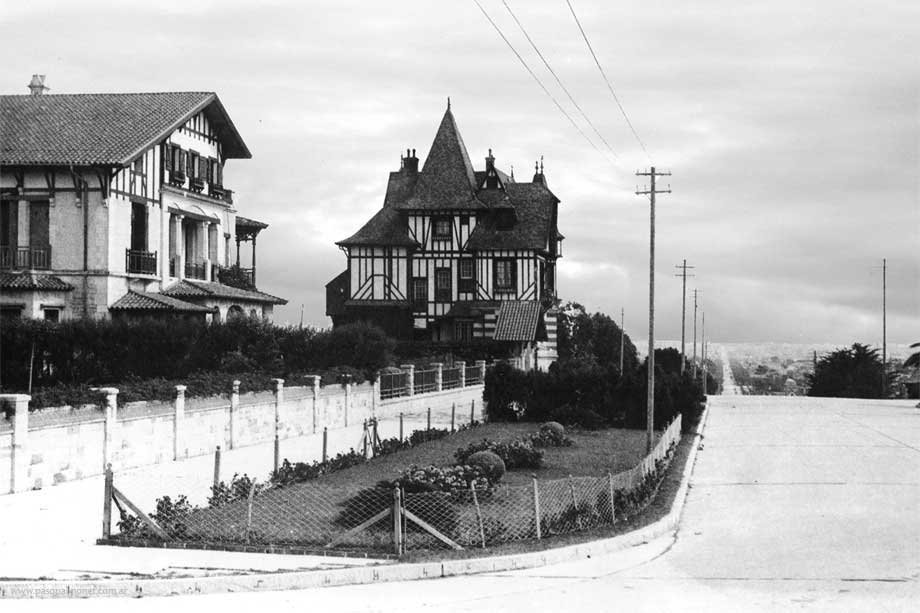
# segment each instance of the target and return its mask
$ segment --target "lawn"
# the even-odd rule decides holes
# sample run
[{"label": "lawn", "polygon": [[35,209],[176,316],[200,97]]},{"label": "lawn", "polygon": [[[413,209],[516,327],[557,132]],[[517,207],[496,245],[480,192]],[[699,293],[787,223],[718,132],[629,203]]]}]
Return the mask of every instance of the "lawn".
[{"label": "lawn", "polygon": [[[548,522],[544,532],[575,530],[608,521],[610,510],[606,475],[630,469],[645,456],[645,431],[611,429],[600,431],[568,431],[574,446],[544,448],[544,467],[506,472],[499,488],[479,494],[475,500],[466,491],[459,495],[440,493],[407,495],[406,507],[464,546],[534,537],[532,475],[538,477],[543,520]],[[353,527],[392,506],[393,490],[376,487],[381,480],[391,481],[409,465],[452,466],[456,449],[485,438],[496,440],[518,439],[539,429],[537,424],[486,424],[379,458],[302,483],[264,491],[253,498],[251,512],[245,500],[195,511],[181,520],[186,530],[182,540],[323,547]],[[336,546],[351,550],[392,551],[392,520],[387,516],[368,529],[344,539]],[[406,532],[407,549],[443,548],[439,541],[410,525]]]}]

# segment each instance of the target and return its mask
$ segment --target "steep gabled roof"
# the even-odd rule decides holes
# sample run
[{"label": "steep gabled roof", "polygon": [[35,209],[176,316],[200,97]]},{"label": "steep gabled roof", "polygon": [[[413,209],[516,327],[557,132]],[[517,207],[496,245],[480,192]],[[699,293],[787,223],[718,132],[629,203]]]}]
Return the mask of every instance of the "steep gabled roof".
[{"label": "steep gabled roof", "polygon": [[216,95],[211,92],[165,92],[159,93],[24,95],[0,95],[0,164],[33,165],[81,165],[124,166],[148,148],[165,138],[199,112],[204,111],[222,139],[224,156],[230,158],[250,158],[251,154]]},{"label": "steep gabled roof", "polygon": [[448,106],[416,184],[414,194],[399,208],[410,209],[482,209],[486,206],[477,200],[475,193],[477,188],[475,174],[466,148],[458,129],[452,113]]},{"label": "steep gabled roof", "polygon": [[407,224],[398,210],[386,207],[381,209],[357,232],[348,238],[336,243],[341,246],[402,246],[409,247],[418,246],[417,242],[410,238],[408,234]]},{"label": "steep gabled roof", "polygon": [[218,283],[196,280],[184,279],[173,284],[162,291],[162,295],[185,299],[220,298],[246,300],[246,301],[277,304],[287,304],[286,300],[255,290],[246,290]]},{"label": "steep gabled roof", "polygon": [[510,249],[517,248],[539,250],[544,250],[549,242],[555,240],[553,212],[558,199],[548,188],[538,183],[510,183],[504,188],[508,203],[513,207],[516,215],[516,221],[510,229],[504,230],[498,229],[496,218],[489,216],[482,219],[475,227],[466,247],[471,250]]}]

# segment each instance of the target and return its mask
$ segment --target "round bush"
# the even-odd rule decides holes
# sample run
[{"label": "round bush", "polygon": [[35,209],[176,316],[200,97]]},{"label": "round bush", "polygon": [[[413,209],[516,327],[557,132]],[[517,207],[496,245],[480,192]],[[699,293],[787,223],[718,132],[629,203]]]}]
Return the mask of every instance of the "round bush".
[{"label": "round bush", "polygon": [[481,469],[490,482],[498,482],[507,470],[504,462],[500,456],[491,451],[484,450],[474,453],[467,458],[467,464]]},{"label": "round bush", "polygon": [[562,437],[565,433],[565,429],[563,425],[558,422],[554,421],[550,421],[541,425],[540,430],[551,433],[554,437]]}]

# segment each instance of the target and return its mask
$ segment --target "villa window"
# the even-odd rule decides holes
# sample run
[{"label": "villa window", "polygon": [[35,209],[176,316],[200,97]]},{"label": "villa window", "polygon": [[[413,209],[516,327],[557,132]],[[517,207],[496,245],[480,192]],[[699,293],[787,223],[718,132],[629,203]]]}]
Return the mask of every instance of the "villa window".
[{"label": "villa window", "polygon": [[516,289],[516,275],[515,260],[512,258],[495,259],[494,266],[494,288],[496,292],[514,292]]},{"label": "villa window", "polygon": [[448,217],[438,217],[433,219],[433,238],[436,240],[451,240],[451,219]]},{"label": "villa window", "polygon": [[459,261],[459,291],[471,293],[475,292],[475,261],[471,258],[461,258]]},{"label": "villa window", "polygon": [[452,277],[450,268],[437,268],[435,271],[435,300],[439,302],[447,302],[451,301],[452,295]]},{"label": "villa window", "polygon": [[411,290],[412,301],[414,309],[417,311],[426,309],[428,300],[428,282],[426,277],[417,277],[412,279]]}]

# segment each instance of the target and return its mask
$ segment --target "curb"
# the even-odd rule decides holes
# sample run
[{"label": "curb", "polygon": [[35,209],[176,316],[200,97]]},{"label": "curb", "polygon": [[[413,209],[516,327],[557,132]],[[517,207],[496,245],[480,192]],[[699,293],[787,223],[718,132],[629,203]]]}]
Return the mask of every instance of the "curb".
[{"label": "curb", "polygon": [[694,434],[694,438],[671,509],[665,517],[643,528],[618,536],[591,542],[528,553],[471,559],[405,564],[380,565],[328,570],[195,578],[118,580],[22,581],[0,582],[0,598],[68,598],[160,596],[251,591],[287,590],[438,578],[525,569],[585,559],[626,549],[677,531],[689,487],[689,478],[693,471],[709,409],[707,405]]}]

